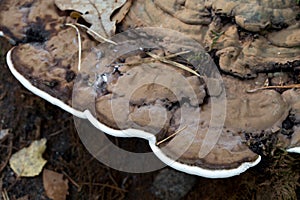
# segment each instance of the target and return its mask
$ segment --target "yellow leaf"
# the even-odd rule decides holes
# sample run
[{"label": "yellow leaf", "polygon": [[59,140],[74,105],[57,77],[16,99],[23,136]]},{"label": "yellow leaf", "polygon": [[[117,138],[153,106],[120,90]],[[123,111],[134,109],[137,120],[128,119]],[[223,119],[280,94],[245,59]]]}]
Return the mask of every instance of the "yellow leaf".
[{"label": "yellow leaf", "polygon": [[47,161],[42,158],[42,155],[46,148],[46,139],[40,139],[42,140],[32,142],[30,146],[26,148],[24,148],[12,155],[9,162],[10,166],[17,175],[21,177],[32,177],[38,175],[39,175]]}]

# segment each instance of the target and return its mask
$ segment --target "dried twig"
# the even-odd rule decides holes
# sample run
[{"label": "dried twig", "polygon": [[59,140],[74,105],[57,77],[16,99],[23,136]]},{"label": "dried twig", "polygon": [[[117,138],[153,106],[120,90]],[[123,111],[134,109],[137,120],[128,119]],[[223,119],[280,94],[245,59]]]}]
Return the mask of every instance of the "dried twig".
[{"label": "dried twig", "polygon": [[248,93],[252,93],[256,92],[260,90],[271,89],[287,89],[300,88],[300,84],[290,84],[292,85],[277,86],[266,86],[258,88],[247,90]]},{"label": "dried twig", "polygon": [[171,138],[175,136],[188,127],[187,126],[186,124],[184,127],[174,133],[160,141],[155,144],[158,146]]}]

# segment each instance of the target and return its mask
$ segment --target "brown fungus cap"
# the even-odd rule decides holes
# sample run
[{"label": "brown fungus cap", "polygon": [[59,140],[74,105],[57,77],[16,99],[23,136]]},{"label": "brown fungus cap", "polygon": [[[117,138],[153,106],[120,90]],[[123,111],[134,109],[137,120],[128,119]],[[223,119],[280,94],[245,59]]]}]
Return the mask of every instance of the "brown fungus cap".
[{"label": "brown fungus cap", "polygon": [[208,24],[211,22],[211,15],[207,8],[205,6],[205,1],[203,0],[198,1],[192,0],[179,1],[177,0],[166,0],[162,1],[156,0],[153,2],[160,8],[164,11],[168,13],[181,21],[187,24],[195,25]]},{"label": "brown fungus cap", "polygon": [[65,21],[65,13],[58,11],[54,3],[54,0],[45,1],[41,0],[32,0],[28,1],[24,0],[5,0],[1,2],[0,15],[0,30],[4,32],[8,36],[12,38],[18,42],[41,42],[41,43],[45,41],[54,34]]},{"label": "brown fungus cap", "polygon": [[[144,1],[136,0],[133,4],[123,24],[123,28],[142,26],[159,26],[171,28],[180,31],[217,51],[216,55],[220,58],[220,68],[229,75],[217,76],[215,71],[210,69],[212,62],[202,49],[197,56],[189,57],[189,53],[168,59],[172,63],[159,60],[153,61],[151,54],[165,58],[175,53],[181,53],[190,48],[197,48],[195,41],[188,43],[180,38],[180,34],[173,34],[168,29],[163,33],[157,29],[151,29],[140,35],[134,31],[116,36],[115,40],[120,43],[121,50],[111,44],[95,45],[86,34],[82,34],[83,42],[83,57],[82,70],[78,77],[73,94],[73,106],[80,111],[90,110],[99,123],[118,130],[131,129],[143,130],[156,136],[158,142],[177,132],[170,140],[157,144],[163,153],[179,163],[211,170],[222,169],[235,169],[246,163],[257,163],[258,155],[249,150],[243,131],[257,133],[265,131],[271,134],[277,134],[289,114],[289,111],[298,117],[297,94],[287,92],[282,95],[276,90],[259,90],[254,93],[246,93],[248,89],[264,86],[266,80],[271,80],[271,84],[282,84],[274,78],[267,77],[265,72],[272,70],[286,69],[299,66],[298,24],[275,32],[267,32],[263,35],[253,35],[243,31],[239,31],[238,26],[230,22],[223,23],[217,16],[208,27],[208,16],[205,8],[196,1],[156,1]],[[77,76],[78,52],[75,30],[60,26],[64,17],[60,17],[61,12],[54,10],[53,1],[45,2],[35,1],[27,4],[11,1],[14,5],[22,5],[11,8],[5,0],[7,12],[15,12],[16,20],[26,17],[25,24],[19,23],[15,30],[11,22],[2,30],[12,37],[31,43],[18,46],[12,52],[12,66],[34,86],[70,105],[75,74]],[[283,8],[285,14],[279,12],[278,16],[284,16],[266,22],[264,17],[261,21],[253,21],[253,16],[243,12],[253,1],[242,1],[241,13],[229,12],[236,17],[238,25],[248,30],[261,30],[270,22],[273,28],[277,28],[277,22],[289,25],[294,22],[294,15],[289,13],[294,6],[294,2],[285,7],[277,1],[269,1]],[[296,120],[292,128],[295,132],[284,139],[283,148],[299,147],[299,127]],[[201,74],[201,78],[190,72],[174,67],[174,62],[185,65]],[[226,6],[218,13],[222,15],[236,6],[237,1],[224,1]],[[29,37],[32,30],[42,30],[40,40],[30,41]],[[264,8],[268,8],[268,15],[273,16],[272,6],[263,1],[263,6],[253,10],[259,12]],[[216,103],[219,97],[226,94],[226,105]],[[204,5],[208,8],[218,9],[217,1]],[[41,14],[40,7],[33,7],[39,2],[42,8],[52,8]],[[201,13],[192,19],[188,19],[195,14],[195,8],[200,9]],[[217,140],[210,140],[214,133],[219,133]],[[147,40],[135,41],[138,35]],[[257,78],[241,80],[230,75],[246,78]],[[126,45],[133,46],[135,51],[128,49]],[[200,57],[201,63],[193,66]],[[214,112],[226,108],[226,112]],[[7,19],[0,14],[2,22]],[[33,14],[24,15],[25,11]],[[250,21],[243,21],[243,16]],[[159,45],[153,45],[154,40]],[[219,124],[215,121],[225,121]],[[46,17],[41,21],[39,17]],[[147,43],[149,37],[151,42]]]},{"label": "brown fungus cap", "polygon": [[[39,43],[34,43],[22,44],[16,47],[12,50],[11,61],[14,68],[34,86],[67,104],[71,105],[71,99],[73,86],[73,82],[76,77],[78,69],[77,70],[78,62],[78,44],[76,32],[73,28],[66,27],[60,29],[47,40],[43,44]],[[91,41],[86,34],[82,33],[82,55],[85,56],[95,44],[95,42]]]},{"label": "brown fungus cap", "polygon": [[[135,129],[144,131],[155,135],[157,140],[160,141],[178,131],[180,132],[170,140],[157,144],[163,153],[172,159],[189,166],[197,166],[201,168],[213,170],[222,169],[235,169],[247,162],[251,163],[258,159],[258,155],[252,152],[244,142],[244,136],[240,131],[237,118],[239,114],[243,124],[243,128],[248,130],[270,128],[280,120],[285,110],[285,105],[279,94],[268,91],[262,92],[262,97],[258,98],[261,94],[246,94],[247,83],[238,92],[244,93],[244,100],[250,102],[250,107],[241,106],[241,100],[232,91],[227,98],[231,99],[226,103],[224,96],[230,84],[239,85],[241,81],[234,82],[235,78],[227,78],[223,85],[222,77],[217,75],[215,70],[208,70],[212,64],[209,57],[203,55],[198,55],[200,69],[204,70],[203,76],[199,77],[194,74],[168,63],[153,59],[150,55],[154,54],[164,57],[196,48],[197,44],[181,39],[182,36],[166,29],[144,28],[130,31],[113,38],[119,45],[104,44],[96,47],[83,63],[84,68],[79,76],[73,95],[73,106],[80,110],[90,109],[96,119],[102,124],[114,129],[125,130],[134,136]],[[247,112],[253,112],[267,98],[279,98],[274,106],[280,107],[277,115],[265,111],[273,110],[273,105],[262,106],[263,110],[257,114],[258,119],[248,123],[252,116],[247,117]],[[187,53],[169,60],[181,63],[185,63],[192,69],[188,61],[193,62],[194,57]],[[87,103],[83,100],[88,96],[94,96],[95,102],[93,107],[91,100]],[[227,104],[229,116],[224,111]],[[100,53],[103,59],[97,59]],[[202,68],[207,68],[207,72]]]},{"label": "brown fungus cap", "polygon": [[[1,26],[0,30],[3,30],[4,34],[20,43],[10,53],[8,60],[11,68],[16,71],[19,77],[23,77],[29,81],[31,85],[45,92],[67,104],[71,105],[71,97],[74,80],[77,74],[79,44],[78,44],[76,31],[72,27],[63,26],[66,22],[71,20],[67,13],[58,10],[53,0],[47,1],[42,1],[36,0],[34,1],[5,1],[1,4],[0,21]],[[88,35],[82,32],[81,34],[82,44],[82,56],[84,57],[89,50],[96,44]]]},{"label": "brown fungus cap", "polygon": [[252,132],[265,130],[270,129],[274,130],[278,129],[289,114],[289,104],[285,102],[281,94],[274,90],[263,90],[252,93],[248,93],[247,90],[261,86],[263,86],[267,76],[262,74],[255,79],[249,80],[244,80],[242,81],[236,78],[229,76],[223,76],[223,80],[225,85],[226,90],[227,104],[227,108],[225,126],[236,131],[241,131]]},{"label": "brown fungus cap", "polygon": [[[216,51],[216,57],[218,57],[220,68],[227,73],[244,78],[251,78],[257,76],[257,73],[264,72],[272,70],[287,69],[291,67],[298,67],[300,64],[300,49],[297,47],[299,42],[299,26],[296,19],[300,8],[294,1],[284,2],[276,0],[264,1],[259,4],[252,0],[238,1],[207,1],[202,4],[199,0],[179,1],[146,1],[136,0],[133,4],[128,14],[122,24],[123,29],[150,26],[169,28],[179,31],[195,39],[209,50]],[[223,15],[234,16],[239,20],[235,22],[222,18]],[[195,9],[201,10],[196,17],[191,18]],[[211,9],[216,15],[212,16],[208,16],[207,9]],[[209,17],[212,21],[207,24]]]},{"label": "brown fungus cap", "polygon": [[[207,24],[210,20],[207,12],[199,2],[191,2],[191,4],[186,6],[182,6],[179,1],[167,1],[135,0],[126,17],[122,24],[125,29],[140,27],[161,27],[176,30],[185,34],[195,39],[202,44],[205,35],[208,28],[205,24]],[[203,10],[200,13],[191,5],[196,4]],[[196,15],[196,18],[190,18],[191,15]]]},{"label": "brown fungus cap", "polygon": [[300,24],[298,21],[298,23],[285,29],[275,32],[268,34],[267,39],[273,44],[280,47],[299,47],[300,45]]},{"label": "brown fungus cap", "polygon": [[[168,32],[154,31],[159,29],[141,29],[146,30],[146,34],[133,31],[117,37],[115,41],[122,40],[123,43],[116,47],[112,45],[103,45],[96,47],[83,63],[86,67],[82,72],[82,76],[87,78],[78,82],[80,87],[75,89],[81,92],[87,91],[74,101],[91,109],[91,102],[86,106],[82,98],[92,94],[95,96],[94,116],[100,122],[112,128],[121,130],[132,129],[142,130],[156,135],[158,142],[178,131],[180,132],[169,140],[158,144],[164,154],[180,163],[212,170],[221,169],[234,169],[246,162],[254,162],[259,156],[252,152],[246,142],[244,132],[257,132],[266,131],[270,132],[280,129],[282,122],[288,117],[290,104],[286,102],[280,94],[274,90],[263,90],[253,93],[248,93],[247,90],[257,87],[262,87],[268,78],[267,74],[260,74],[257,78],[249,80],[243,80],[223,74],[220,81],[216,76],[210,77],[204,70],[204,77],[199,77],[189,72],[175,67],[171,64],[152,60],[151,53],[164,58],[178,51],[179,47],[174,44],[188,48],[191,43],[186,43],[177,36]],[[222,94],[226,94],[226,105],[214,103]],[[193,95],[188,91],[189,86],[197,95],[195,100],[185,98]],[[209,66],[207,61],[199,65],[198,71]],[[226,108],[224,124],[215,122],[222,122],[225,113],[215,111],[222,110],[222,106]],[[216,141],[206,139],[214,136],[218,131],[220,134]],[[177,58],[176,62],[189,63],[185,60]],[[152,44],[153,40],[158,42],[158,46]],[[142,34],[143,42],[138,39]],[[178,75],[185,78],[182,81]],[[123,48],[127,44],[129,48]],[[116,55],[109,53],[114,51]],[[182,52],[187,49],[181,48]],[[155,40],[151,35],[155,35]],[[142,43],[149,40],[150,42]]]},{"label": "brown fungus cap", "polygon": [[207,6],[212,8],[212,9],[216,14],[225,15],[230,17],[234,17],[236,23],[243,28],[250,31],[254,32],[258,32],[265,29],[269,27],[276,28],[281,28],[295,23],[300,9],[296,1],[267,0],[262,1],[261,0],[259,4],[256,0],[245,0],[241,1],[229,0],[213,0],[206,2]]},{"label": "brown fungus cap", "polygon": [[[196,165],[219,169],[226,168],[233,168],[238,166],[242,163],[251,161],[255,159],[257,155],[251,151],[245,143],[246,139],[243,132],[258,132],[278,129],[289,113],[288,105],[283,99],[280,94],[274,91],[263,91],[256,93],[247,93],[246,90],[258,84],[264,79],[260,77],[254,80],[245,81],[241,81],[235,78],[228,76],[223,76],[224,85],[226,90],[226,118],[221,135],[217,143],[206,156],[201,155],[201,146],[208,134],[212,134],[209,131],[211,125],[210,123],[212,110],[211,109],[211,103],[201,105],[199,128],[195,134],[190,129],[184,130],[170,141],[162,150],[171,157],[175,157],[179,155],[180,149],[189,146],[189,148],[177,159],[181,162],[185,162],[191,165]],[[194,122],[190,119],[185,119],[186,124]],[[196,112],[192,108],[189,113]],[[175,117],[175,121],[180,118]]]},{"label": "brown fungus cap", "polygon": [[[272,71],[270,70],[288,69],[292,67],[298,67],[300,64],[300,50],[298,47],[294,47],[295,42],[297,37],[291,35],[289,42],[287,37],[284,42],[283,39],[277,40],[274,38],[273,44],[268,41],[265,37],[259,35],[257,38],[249,37],[241,40],[236,25],[231,26],[224,26],[222,29],[223,33],[218,40],[214,46],[214,48],[219,49],[216,53],[220,60],[219,59],[220,68],[224,71],[234,75],[239,76],[243,78],[249,78],[257,76],[257,73],[261,72]],[[275,40],[279,43],[285,43],[290,45],[290,47],[282,47],[274,45],[276,43]],[[290,32],[290,34],[294,34],[294,32]],[[281,31],[284,33],[287,31]],[[293,30],[298,31],[299,29]],[[280,32],[277,32],[278,35]]]}]

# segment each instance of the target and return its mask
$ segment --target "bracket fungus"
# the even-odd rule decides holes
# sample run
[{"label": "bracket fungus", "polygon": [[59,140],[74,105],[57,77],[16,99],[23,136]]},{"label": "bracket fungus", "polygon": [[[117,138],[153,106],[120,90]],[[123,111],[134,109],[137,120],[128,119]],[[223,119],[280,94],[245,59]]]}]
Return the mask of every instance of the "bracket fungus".
[{"label": "bracket fungus", "polygon": [[[12,73],[25,87],[43,98],[80,118],[89,120],[96,128],[110,135],[120,137],[136,137],[148,140],[150,148],[161,161],[174,168],[184,172],[210,178],[223,178],[237,175],[258,164],[261,158],[248,142],[246,133],[257,134],[264,132],[277,136],[288,151],[300,153],[299,130],[299,91],[294,89],[283,92],[275,89],[265,89],[266,80],[276,85],[276,77],[268,76],[271,70],[287,69],[299,66],[300,57],[298,36],[299,26],[291,26],[287,29],[254,37],[242,37],[238,25],[249,31],[260,31],[269,23],[273,28],[282,23],[289,25],[294,22],[295,16],[291,10],[295,4],[285,6],[277,15],[265,1],[253,11],[268,9],[268,16],[274,17],[274,21],[256,21],[249,12],[234,12],[238,1],[224,1],[226,6],[221,9],[220,4],[214,1],[199,4],[199,1],[132,1],[132,5],[123,23],[123,27],[150,26],[160,26],[164,28],[136,28],[113,36],[110,41],[98,45],[88,34],[81,33],[82,44],[77,41],[75,31],[68,27],[58,26],[68,20],[56,13],[56,20],[41,25],[47,33],[45,40],[33,41],[26,41],[10,50],[7,55],[7,64]],[[239,25],[218,23],[220,16],[211,17],[210,7],[218,14],[233,15]],[[216,55],[219,59],[221,74],[213,61],[200,44],[206,44],[214,41],[211,49],[216,50]],[[3,32],[13,38],[18,38],[21,42],[26,24],[17,30]],[[241,2],[242,11],[254,4],[250,0]],[[292,122],[288,129],[293,131],[283,135],[286,122],[290,117]],[[286,34],[290,37],[282,39],[279,34]],[[194,8],[200,9],[201,13],[195,13]],[[250,17],[250,22],[240,19]],[[82,53],[82,63],[80,59],[79,52]],[[286,16],[282,22],[280,16]],[[24,17],[21,13],[18,19]],[[76,48],[81,44],[81,49]]]},{"label": "bracket fungus", "polygon": [[[111,135],[122,137],[137,137],[148,139],[149,144],[153,151],[162,161],[175,168],[185,172],[211,178],[229,177],[240,173],[259,162],[260,156],[252,152],[243,141],[243,135],[237,132],[232,132],[223,127],[226,116],[226,92],[222,82],[222,78],[213,62],[199,44],[179,33],[169,30],[157,28],[145,28],[127,31],[112,38],[118,45],[106,43],[95,48],[81,64],[86,67],[80,71],[73,93],[73,107],[78,110],[89,111],[88,119],[99,129]],[[195,72],[187,71],[180,67],[183,63]],[[274,120],[270,122],[270,126],[279,120],[277,114]],[[170,138],[160,143],[165,138]],[[167,59],[162,62],[163,58]]]}]

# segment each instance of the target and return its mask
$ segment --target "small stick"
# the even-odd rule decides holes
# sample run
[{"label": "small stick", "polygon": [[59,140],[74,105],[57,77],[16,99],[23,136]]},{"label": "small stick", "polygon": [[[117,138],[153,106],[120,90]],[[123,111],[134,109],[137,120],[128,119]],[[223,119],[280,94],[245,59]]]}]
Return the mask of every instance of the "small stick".
[{"label": "small stick", "polygon": [[74,24],[80,27],[84,28],[91,32],[98,37],[103,40],[107,42],[111,43],[115,45],[117,45],[117,43],[102,36],[96,32],[84,25],[77,23]]},{"label": "small stick", "polygon": [[171,138],[175,136],[188,127],[187,126],[186,124],[184,127],[174,133],[160,141],[155,144],[158,146]]},{"label": "small stick", "polygon": [[64,24],[67,26],[69,26],[75,29],[77,33],[78,41],[79,54],[78,57],[79,57],[78,60],[78,71],[82,70],[81,69],[81,53],[82,49],[81,44],[81,38],[79,30],[75,25],[68,23]]},{"label": "small stick", "polygon": [[247,90],[248,93],[252,93],[256,92],[260,90],[269,89],[289,89],[296,88],[300,88],[300,84],[290,84],[292,85],[277,86],[267,86],[253,89]]}]

